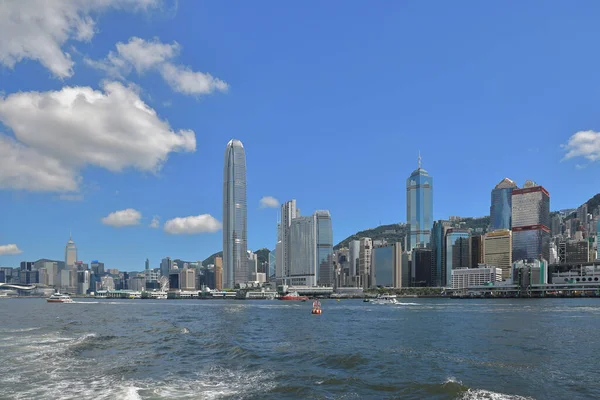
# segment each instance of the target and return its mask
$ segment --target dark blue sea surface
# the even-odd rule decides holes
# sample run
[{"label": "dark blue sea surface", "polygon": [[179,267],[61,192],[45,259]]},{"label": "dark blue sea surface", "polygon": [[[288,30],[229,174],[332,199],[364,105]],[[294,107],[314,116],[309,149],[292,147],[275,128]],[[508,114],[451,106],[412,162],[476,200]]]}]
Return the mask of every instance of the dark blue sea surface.
[{"label": "dark blue sea surface", "polygon": [[130,300],[77,300],[72,304],[49,304],[43,299],[1,299],[0,304],[0,399],[9,399],[424,399],[600,399],[600,301],[596,299],[529,299],[483,300],[409,299],[398,305],[375,305],[356,300],[323,300],[323,315],[310,315],[311,303],[276,301]]}]

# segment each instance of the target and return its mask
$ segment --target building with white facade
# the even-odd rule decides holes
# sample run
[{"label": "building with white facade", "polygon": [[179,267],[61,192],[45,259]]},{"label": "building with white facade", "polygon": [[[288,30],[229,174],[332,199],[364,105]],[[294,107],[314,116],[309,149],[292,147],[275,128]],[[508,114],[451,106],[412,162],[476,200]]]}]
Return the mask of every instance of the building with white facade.
[{"label": "building with white facade", "polygon": [[286,277],[284,278],[286,283],[293,286],[317,286],[317,260],[316,237],[316,217],[312,216],[294,218],[291,222],[289,239],[289,271]]},{"label": "building with white facade", "polygon": [[484,264],[480,264],[479,268],[460,268],[451,270],[452,289],[463,289],[475,286],[480,286],[489,283],[502,282],[502,269]]}]

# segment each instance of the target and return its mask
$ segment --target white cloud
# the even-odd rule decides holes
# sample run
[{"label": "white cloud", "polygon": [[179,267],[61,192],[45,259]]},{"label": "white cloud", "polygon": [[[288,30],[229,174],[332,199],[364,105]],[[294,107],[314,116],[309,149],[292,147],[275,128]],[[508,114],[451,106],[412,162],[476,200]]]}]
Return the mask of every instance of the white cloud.
[{"label": "white cloud", "polygon": [[170,63],[165,63],[160,70],[161,74],[165,80],[171,87],[174,91],[189,95],[209,94],[215,91],[227,92],[228,88],[228,84],[221,80],[207,73],[195,72],[186,67],[174,65]]},{"label": "white cloud", "polygon": [[596,161],[600,160],[600,132],[596,132],[591,130],[586,131],[579,131],[570,137],[567,144],[562,146],[567,153],[564,157],[564,159],[569,159],[577,157],[583,157],[588,160],[592,161]]},{"label": "white cloud", "polygon": [[111,213],[107,216],[102,218],[102,222],[103,224],[115,227],[119,227],[137,225],[139,224],[142,216],[140,212],[132,208],[128,208],[128,209],[117,211]]},{"label": "white cloud", "polygon": [[87,87],[64,87],[61,91],[39,92],[19,92],[0,99],[0,122],[12,130],[18,142],[6,136],[0,135],[0,187],[42,191],[77,191],[80,182],[79,171],[88,165],[97,166],[117,173],[129,167],[144,171],[157,172],[172,152],[190,152],[196,149],[195,133],[190,130],[173,131],[167,122],[160,119],[155,111],[142,101],[134,87],[127,87],[118,82],[105,82],[101,91]]},{"label": "white cloud", "polygon": [[180,217],[169,220],[165,223],[164,228],[165,232],[172,234],[186,234],[209,233],[215,232],[222,228],[222,224],[208,213],[196,216]]},{"label": "white cloud", "polygon": [[0,245],[0,255],[12,255],[21,254],[23,250],[20,250],[16,244],[9,244],[5,245]]},{"label": "white cloud", "polygon": [[160,221],[159,217],[155,215],[152,219],[152,220],[149,226],[151,228],[159,228],[160,222]]},{"label": "white cloud", "polygon": [[97,61],[88,59],[84,61],[92,67],[103,70],[112,76],[122,78],[135,69],[138,74],[154,69],[158,70],[163,78],[171,87],[174,91],[190,95],[210,94],[215,91],[225,92],[229,89],[227,83],[207,73],[196,72],[187,67],[175,64],[170,61],[177,56],[181,48],[177,41],[170,44],[160,42],[157,38],[149,41],[136,37],[131,37],[127,43],[120,42],[116,44],[116,52],[110,51],[105,60]]},{"label": "white cloud", "polygon": [[70,54],[63,50],[63,46],[68,40],[83,41],[88,41],[92,39],[96,32],[94,17],[100,12],[113,8],[131,11],[147,10],[159,4],[161,0],[15,0],[0,2],[0,63],[12,69],[15,64],[25,59],[37,60],[59,78],[66,78],[73,75],[73,62]]},{"label": "white cloud", "polygon": [[275,198],[271,196],[265,196],[260,199],[259,204],[260,204],[260,208],[277,208],[280,204],[278,200]]}]

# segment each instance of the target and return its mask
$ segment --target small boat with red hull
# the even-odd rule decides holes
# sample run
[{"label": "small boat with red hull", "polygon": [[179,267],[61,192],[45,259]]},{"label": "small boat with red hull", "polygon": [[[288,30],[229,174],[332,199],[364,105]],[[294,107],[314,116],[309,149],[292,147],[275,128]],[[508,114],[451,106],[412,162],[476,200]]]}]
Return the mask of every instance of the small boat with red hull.
[{"label": "small boat with red hull", "polygon": [[300,296],[297,292],[293,292],[279,297],[279,300],[287,300],[304,301],[308,300],[308,297],[306,296]]}]

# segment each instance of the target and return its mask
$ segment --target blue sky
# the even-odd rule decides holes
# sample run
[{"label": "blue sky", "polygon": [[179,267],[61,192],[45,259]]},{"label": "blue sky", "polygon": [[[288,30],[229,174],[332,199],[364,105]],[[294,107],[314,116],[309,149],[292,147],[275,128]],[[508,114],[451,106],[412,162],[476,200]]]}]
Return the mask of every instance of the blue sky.
[{"label": "blue sky", "polygon": [[[577,206],[598,192],[598,160],[600,156],[600,122],[596,94],[600,89],[597,43],[600,32],[596,19],[600,6],[597,2],[455,2],[339,1],[304,3],[268,1],[239,3],[143,0],[92,2],[85,10],[74,0],[41,3],[29,0],[11,3],[0,12],[0,247],[0,265],[9,266],[43,257],[61,259],[71,230],[82,261],[100,259],[109,268],[141,270],[147,256],[155,268],[164,256],[198,261],[221,249],[222,171],[225,145],[232,137],[242,140],[247,155],[248,243],[251,249],[275,246],[277,210],[259,207],[260,198],[271,195],[280,201],[295,198],[303,214],[322,208],[331,210],[336,243],[357,231],[386,223],[405,222],[405,180],[416,167],[419,150],[425,167],[434,178],[434,215],[437,220],[451,215],[478,216],[489,214],[490,189],[506,175],[520,184],[531,178],[550,190],[552,210]],[[172,224],[165,230],[167,220],[202,216]],[[156,228],[148,227],[156,215]]]}]

